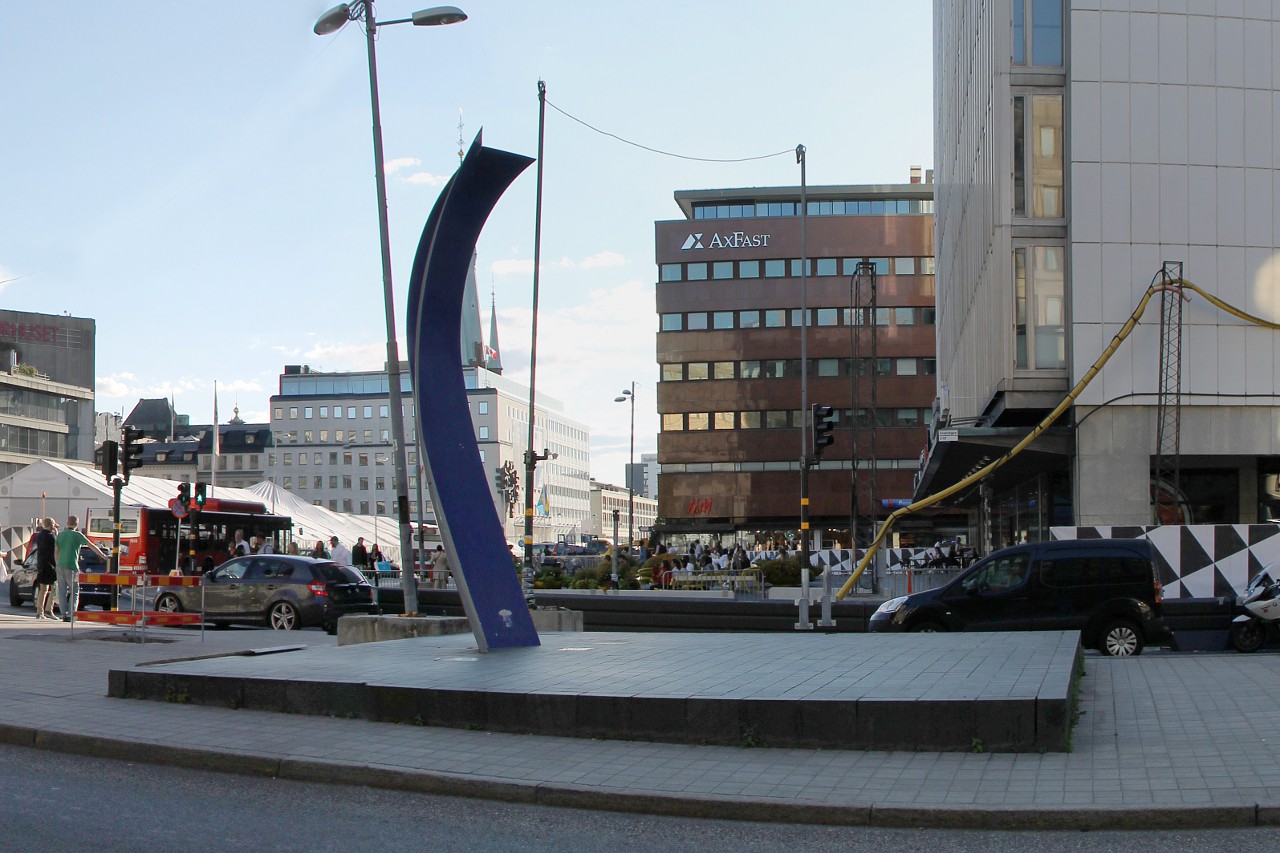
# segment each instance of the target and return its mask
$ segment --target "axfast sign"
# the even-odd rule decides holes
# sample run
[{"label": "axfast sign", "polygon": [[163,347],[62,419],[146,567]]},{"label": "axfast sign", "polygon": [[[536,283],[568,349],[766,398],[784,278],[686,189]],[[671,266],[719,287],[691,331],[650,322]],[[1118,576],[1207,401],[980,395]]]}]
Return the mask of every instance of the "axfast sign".
[{"label": "axfast sign", "polygon": [[682,246],[682,250],[753,248],[768,247],[771,234],[751,234],[741,231],[735,231],[723,234],[714,231],[708,235],[704,232],[696,232],[689,235]]}]

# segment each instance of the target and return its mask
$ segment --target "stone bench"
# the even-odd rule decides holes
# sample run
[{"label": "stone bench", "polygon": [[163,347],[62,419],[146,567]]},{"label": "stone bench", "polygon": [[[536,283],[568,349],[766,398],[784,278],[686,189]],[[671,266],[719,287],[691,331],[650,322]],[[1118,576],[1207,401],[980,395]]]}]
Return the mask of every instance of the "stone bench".
[{"label": "stone bench", "polygon": [[[420,616],[351,614],[343,616],[338,620],[338,646],[344,645],[471,632],[469,620],[462,616]],[[541,632],[583,632],[583,615],[581,611],[551,608],[531,610],[535,629]]]}]

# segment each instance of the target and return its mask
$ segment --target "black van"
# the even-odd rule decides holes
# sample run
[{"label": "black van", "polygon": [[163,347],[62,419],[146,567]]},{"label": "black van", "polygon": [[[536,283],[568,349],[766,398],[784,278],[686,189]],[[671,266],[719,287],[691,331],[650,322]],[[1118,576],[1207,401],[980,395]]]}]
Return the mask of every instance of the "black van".
[{"label": "black van", "polygon": [[1161,615],[1162,587],[1158,580],[1154,549],[1148,540],[1061,540],[1022,545],[998,551],[973,566],[943,587],[885,601],[869,620],[870,632],[1081,630],[1083,645],[1114,656],[1138,655],[1146,643],[1164,644],[1173,638]]}]

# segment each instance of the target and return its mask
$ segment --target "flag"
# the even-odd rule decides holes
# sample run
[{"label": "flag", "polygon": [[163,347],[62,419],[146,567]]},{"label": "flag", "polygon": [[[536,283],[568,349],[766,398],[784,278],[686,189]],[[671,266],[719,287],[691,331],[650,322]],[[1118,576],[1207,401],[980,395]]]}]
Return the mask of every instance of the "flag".
[{"label": "flag", "polygon": [[550,517],[550,510],[547,487],[544,483],[539,493],[535,506],[535,511],[538,516]]}]

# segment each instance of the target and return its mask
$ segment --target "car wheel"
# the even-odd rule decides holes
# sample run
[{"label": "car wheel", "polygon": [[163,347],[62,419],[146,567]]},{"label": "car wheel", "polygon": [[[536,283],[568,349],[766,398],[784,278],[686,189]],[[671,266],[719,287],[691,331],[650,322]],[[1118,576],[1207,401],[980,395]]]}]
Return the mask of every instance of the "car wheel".
[{"label": "car wheel", "polygon": [[1143,641],[1140,633],[1133,623],[1127,620],[1113,620],[1106,625],[1101,635],[1100,648],[1103,654],[1110,656],[1135,656],[1140,654],[1143,648]]},{"label": "car wheel", "polygon": [[1238,651],[1244,653],[1256,652],[1264,643],[1266,634],[1264,625],[1258,620],[1252,618],[1246,621],[1233,624],[1230,634],[1231,645]]},{"label": "car wheel", "polygon": [[169,592],[160,596],[155,603],[155,607],[158,612],[167,613],[177,613],[182,612],[183,608],[178,598]]},{"label": "car wheel", "polygon": [[268,626],[274,630],[294,630],[300,628],[298,611],[293,605],[286,601],[281,601],[273,604],[268,613]]},{"label": "car wheel", "polygon": [[22,599],[19,593],[18,586],[16,578],[10,578],[9,585],[9,602],[12,607],[22,607]]},{"label": "car wheel", "polygon": [[913,633],[936,633],[945,632],[946,629],[939,623],[930,621],[925,621],[914,624],[909,630]]}]

